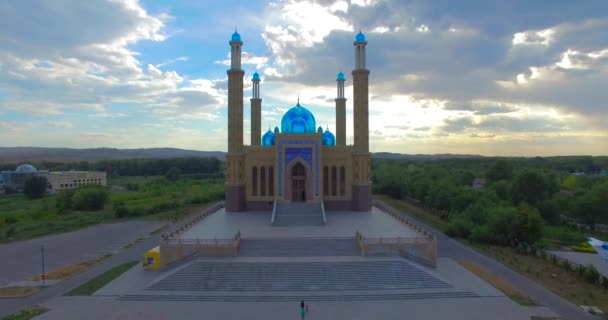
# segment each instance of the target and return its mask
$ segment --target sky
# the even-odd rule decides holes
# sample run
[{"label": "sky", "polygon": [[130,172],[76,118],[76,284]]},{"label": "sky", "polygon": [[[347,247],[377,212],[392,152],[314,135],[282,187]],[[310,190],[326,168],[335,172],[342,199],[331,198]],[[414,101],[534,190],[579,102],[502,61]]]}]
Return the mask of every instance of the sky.
[{"label": "sky", "polygon": [[298,101],[314,113],[318,125],[335,130],[336,74],[341,71],[346,74],[347,121],[347,143],[352,143],[352,74],[355,61],[353,40],[359,29],[367,36],[367,67],[370,71],[370,146],[371,152],[476,154],[498,156],[608,155],[608,0],[571,1],[403,0],[234,1],[163,0],[0,0],[0,146],[149,148],[158,147],[227,151],[227,74],[231,34],[237,29],[243,39],[244,99],[244,141],[250,144],[250,116],[251,76],[256,71],[261,74],[262,130],[279,125],[282,115]]}]

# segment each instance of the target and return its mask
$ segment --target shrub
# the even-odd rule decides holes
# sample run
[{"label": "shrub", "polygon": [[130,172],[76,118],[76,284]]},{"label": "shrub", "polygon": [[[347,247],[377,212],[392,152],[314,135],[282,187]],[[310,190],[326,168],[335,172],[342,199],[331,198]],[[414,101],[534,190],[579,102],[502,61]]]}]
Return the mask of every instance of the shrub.
[{"label": "shrub", "polygon": [[113,204],[113,210],[116,217],[121,218],[126,217],[129,215],[129,211],[125,204],[126,203],[122,200],[115,200]]},{"label": "shrub", "polygon": [[24,184],[24,192],[28,198],[33,199],[37,199],[43,197],[44,194],[47,188],[48,184],[47,178],[43,176],[32,175],[26,178]]},{"label": "shrub", "polygon": [[165,177],[168,180],[174,181],[179,179],[181,172],[182,171],[178,168],[176,167],[172,167],[166,172]]},{"label": "shrub", "polygon": [[468,218],[464,217],[454,217],[448,224],[445,231],[449,235],[455,237],[465,238],[469,238],[469,236],[474,225]]},{"label": "shrub", "polygon": [[61,191],[60,191],[56,199],[56,207],[58,211],[59,214],[64,213],[71,209],[72,207],[72,200],[74,193],[74,191],[70,190],[63,190]]},{"label": "shrub", "polygon": [[108,191],[102,186],[94,186],[88,186],[77,189],[74,194],[72,200],[72,205],[74,209],[91,211],[96,210],[101,210],[104,206],[109,197]]},{"label": "shrub", "polygon": [[599,273],[595,268],[593,265],[587,265],[585,268],[584,272],[583,270],[583,277],[587,282],[591,283],[595,283],[598,281],[599,277]]}]

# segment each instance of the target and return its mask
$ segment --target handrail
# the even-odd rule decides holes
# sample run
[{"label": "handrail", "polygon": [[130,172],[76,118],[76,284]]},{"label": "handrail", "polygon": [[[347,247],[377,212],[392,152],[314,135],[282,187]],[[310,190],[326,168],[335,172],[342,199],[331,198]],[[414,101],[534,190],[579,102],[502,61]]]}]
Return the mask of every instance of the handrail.
[{"label": "handrail", "polygon": [[271,225],[274,225],[275,221],[276,214],[277,200],[274,200],[272,213],[271,218]]},{"label": "handrail", "polygon": [[322,217],[322,222],[324,226],[326,223],[326,215],[324,205],[324,201],[321,201],[321,205]]}]

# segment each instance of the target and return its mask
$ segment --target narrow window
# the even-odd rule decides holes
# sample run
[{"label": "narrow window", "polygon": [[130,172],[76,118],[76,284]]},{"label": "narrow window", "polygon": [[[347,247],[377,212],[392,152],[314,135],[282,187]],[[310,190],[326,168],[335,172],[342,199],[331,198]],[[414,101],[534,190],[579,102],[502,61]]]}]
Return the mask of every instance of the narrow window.
[{"label": "narrow window", "polygon": [[325,196],[329,195],[329,173],[328,166],[324,166],[323,171],[323,192]]},{"label": "narrow window", "polygon": [[337,194],[337,171],[336,166],[333,166],[332,169],[332,178],[331,182],[332,186],[332,196],[336,196]]},{"label": "narrow window", "polygon": [[270,166],[268,170],[268,176],[269,196],[274,196],[274,171],[273,166]]},{"label": "narrow window", "polygon": [[345,195],[345,168],[346,167],[342,166],[340,168],[340,195],[343,196]]},{"label": "narrow window", "polygon": [[257,171],[257,167],[255,165],[252,169],[252,194],[253,196],[257,196],[258,191],[258,187],[257,183],[258,183]]},{"label": "narrow window", "polygon": [[266,194],[266,173],[265,168],[263,165],[261,168],[260,180],[261,184],[261,196],[265,196]]}]

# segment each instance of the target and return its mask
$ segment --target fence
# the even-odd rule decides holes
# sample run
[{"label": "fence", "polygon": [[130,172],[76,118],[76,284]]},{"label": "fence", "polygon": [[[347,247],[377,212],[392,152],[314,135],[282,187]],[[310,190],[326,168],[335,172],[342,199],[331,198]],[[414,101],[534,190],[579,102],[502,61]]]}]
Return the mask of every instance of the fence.
[{"label": "fence", "polygon": [[189,257],[195,254],[206,256],[236,256],[241,239],[241,235],[239,230],[232,239],[184,239],[180,238],[172,239],[162,239],[160,245],[160,255],[163,266]]},{"label": "fence", "polygon": [[355,239],[360,250],[362,256],[371,255],[378,253],[382,254],[387,249],[395,251],[400,255],[430,266],[436,267],[437,261],[437,243],[435,238],[423,236],[415,237],[372,238],[367,238],[357,231],[355,237]]},{"label": "fence", "polygon": [[537,257],[551,261],[555,264],[562,267],[566,270],[572,272],[576,272],[588,282],[602,286],[606,290],[608,290],[608,277],[599,273],[592,265],[582,265],[559,256],[540,248],[522,242],[514,246],[520,254],[536,255]]},{"label": "fence", "polygon": [[161,235],[161,239],[171,239],[175,238],[184,232],[188,230],[194,225],[198,223],[207,217],[224,207],[224,201],[220,201],[220,202],[208,207],[203,211],[193,216],[187,221],[180,226],[174,229],[170,233]]}]

